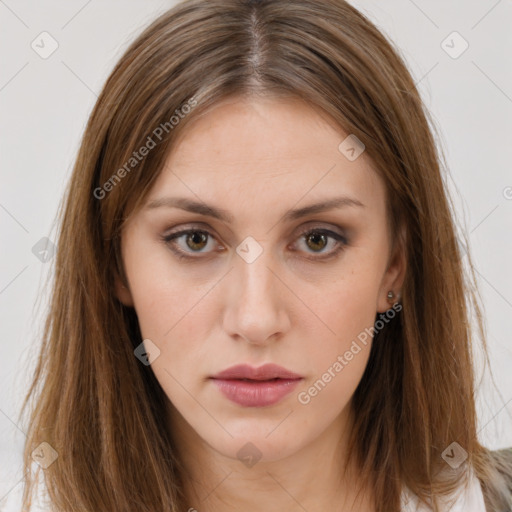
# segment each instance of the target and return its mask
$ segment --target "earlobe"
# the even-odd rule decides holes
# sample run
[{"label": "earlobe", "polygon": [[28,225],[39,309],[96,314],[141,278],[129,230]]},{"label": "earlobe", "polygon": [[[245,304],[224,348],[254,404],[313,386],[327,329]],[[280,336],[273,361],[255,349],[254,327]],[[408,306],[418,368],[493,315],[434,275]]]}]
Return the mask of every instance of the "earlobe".
[{"label": "earlobe", "polygon": [[[393,290],[389,290],[387,294],[386,298],[388,305],[386,309],[386,310],[391,308],[400,303],[401,301],[401,292],[396,292]],[[380,313],[385,312],[383,311],[379,311]]]},{"label": "earlobe", "polygon": [[116,276],[115,281],[115,293],[119,301],[124,305],[128,307],[133,307],[134,305],[133,298],[131,293],[129,289],[123,282],[119,276]]},{"label": "earlobe", "polygon": [[[379,292],[377,307],[377,313],[384,313],[388,310],[393,307],[393,305],[401,302],[402,294],[402,283],[403,285],[402,273],[400,273],[395,276],[394,280],[390,275],[388,279],[384,279],[383,284]],[[390,284],[386,286],[386,283],[392,283]]]}]

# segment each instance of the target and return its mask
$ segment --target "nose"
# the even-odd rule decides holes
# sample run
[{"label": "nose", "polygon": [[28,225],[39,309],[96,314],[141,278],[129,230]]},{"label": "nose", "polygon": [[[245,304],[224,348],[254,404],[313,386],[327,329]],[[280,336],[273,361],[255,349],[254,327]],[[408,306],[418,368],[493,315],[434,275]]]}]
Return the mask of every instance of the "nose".
[{"label": "nose", "polygon": [[276,271],[271,268],[271,257],[265,250],[253,263],[248,263],[243,259],[236,256],[233,269],[229,274],[229,279],[226,285],[226,302],[224,316],[224,329],[231,337],[244,340],[255,345],[263,345],[280,338],[290,327],[289,314],[286,307],[286,293],[290,293],[276,275]]}]

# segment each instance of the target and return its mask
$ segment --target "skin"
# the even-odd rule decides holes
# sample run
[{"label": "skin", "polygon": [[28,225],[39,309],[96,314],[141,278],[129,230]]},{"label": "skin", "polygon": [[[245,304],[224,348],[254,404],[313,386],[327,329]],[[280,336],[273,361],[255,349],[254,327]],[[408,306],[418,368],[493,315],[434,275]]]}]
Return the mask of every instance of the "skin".
[{"label": "skin", "polygon": [[[126,288],[118,277],[115,292],[124,305],[135,307],[144,339],[149,339],[161,350],[151,367],[169,399],[167,416],[189,476],[185,489],[191,507],[201,512],[262,511],[373,511],[371,492],[365,488],[357,500],[358,469],[349,464],[345,476],[341,471],[345,464],[346,441],[352,420],[351,398],[363,374],[370,351],[371,341],[307,404],[300,403],[297,395],[311,387],[350,347],[359,334],[374,324],[376,313],[389,310],[388,291],[400,292],[406,267],[400,251],[393,250],[386,215],[386,188],[365,152],[351,162],[337,148],[348,135],[329,118],[300,100],[251,97],[226,100],[195,120],[182,133],[147,198],[146,204],[165,197],[185,197],[227,210],[234,217],[228,222],[166,206],[142,209],[130,218],[122,234],[122,253],[127,283]],[[228,400],[208,378],[233,364],[246,363],[256,367],[268,362],[276,363],[305,377],[298,387],[280,402],[269,407],[243,407]],[[284,222],[284,212],[337,196],[348,196],[364,204],[339,208]],[[179,259],[162,237],[173,231],[192,228],[210,231],[212,238],[182,236],[173,243],[195,259]],[[256,260],[248,264],[235,250],[248,235],[255,239],[263,251]],[[236,454],[249,441],[256,447],[262,458],[250,468]],[[327,229],[344,236],[347,242],[303,236],[307,228]]]}]

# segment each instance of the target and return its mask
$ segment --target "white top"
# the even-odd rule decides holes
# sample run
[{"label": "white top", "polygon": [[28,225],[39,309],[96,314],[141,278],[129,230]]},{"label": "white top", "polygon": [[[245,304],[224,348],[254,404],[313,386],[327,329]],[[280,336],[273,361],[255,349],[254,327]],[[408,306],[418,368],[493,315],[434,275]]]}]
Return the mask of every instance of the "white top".
[{"label": "white top", "polygon": [[[486,512],[484,498],[480,482],[475,476],[472,470],[470,471],[468,480],[460,486],[456,492],[449,498],[447,498],[442,502],[444,505],[443,512]],[[418,504],[419,499],[406,488],[402,494],[402,512],[427,512],[431,510],[423,504]]]}]

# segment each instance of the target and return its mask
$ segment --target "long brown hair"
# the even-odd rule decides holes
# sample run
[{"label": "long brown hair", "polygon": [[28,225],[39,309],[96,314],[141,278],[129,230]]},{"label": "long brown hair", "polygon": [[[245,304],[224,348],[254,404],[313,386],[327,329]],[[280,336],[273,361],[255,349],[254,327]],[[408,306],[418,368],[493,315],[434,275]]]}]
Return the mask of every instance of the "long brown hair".
[{"label": "long brown hair", "polygon": [[363,485],[372,490],[378,512],[398,512],[403,484],[438,511],[436,498],[458,486],[464,472],[450,469],[441,455],[454,441],[468,453],[468,460],[485,488],[487,503],[496,508],[511,503],[503,480],[490,455],[477,438],[470,316],[477,318],[477,334],[485,351],[483,322],[471,275],[465,278],[450,201],[445,190],[445,165],[434,139],[435,128],[399,52],[366,17],[343,0],[186,0],[160,16],[131,44],[110,75],[90,116],[58,219],[60,223],[53,290],[37,366],[21,414],[31,404],[24,458],[25,480],[24,511],[34,485],[32,452],[46,441],[59,455],[44,471],[44,480],[53,511],[180,511],[189,509],[183,494],[183,470],[163,414],[167,398],[150,368],[140,363],[133,353],[142,340],[134,309],[122,305],[113,292],[115,275],[125,280],[120,252],[120,238],[124,222],[143,202],[180,133],[193,120],[228,96],[260,94],[299,97],[328,115],[347,132],[358,136],[386,184],[390,221],[407,257],[407,273],[402,294],[403,313],[378,333],[365,372],[352,400],[356,419],[351,455],[357,460]]}]

